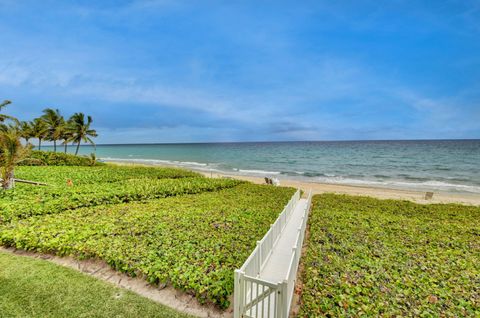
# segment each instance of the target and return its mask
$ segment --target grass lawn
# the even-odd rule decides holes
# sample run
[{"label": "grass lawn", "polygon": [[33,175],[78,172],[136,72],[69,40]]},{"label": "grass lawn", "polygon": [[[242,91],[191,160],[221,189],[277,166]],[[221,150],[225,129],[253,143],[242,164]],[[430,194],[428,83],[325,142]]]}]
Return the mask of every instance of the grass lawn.
[{"label": "grass lawn", "polygon": [[44,261],[0,252],[0,317],[4,318],[11,317],[103,317],[158,317],[173,318],[188,317],[133,293],[113,286],[73,270]]},{"label": "grass lawn", "polygon": [[301,310],[300,317],[336,316],[357,317],[365,316],[461,317],[480,317],[480,208],[450,204],[422,205],[404,201],[386,200],[340,195],[326,194],[315,196],[309,221],[310,231],[306,254],[302,261],[305,267]]}]

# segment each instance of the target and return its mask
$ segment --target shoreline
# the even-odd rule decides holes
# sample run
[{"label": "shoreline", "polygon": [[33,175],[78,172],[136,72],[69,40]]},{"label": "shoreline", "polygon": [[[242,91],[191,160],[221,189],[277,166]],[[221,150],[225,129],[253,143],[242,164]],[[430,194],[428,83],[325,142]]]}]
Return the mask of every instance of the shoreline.
[{"label": "shoreline", "polygon": [[[444,204],[453,203],[468,205],[473,205],[480,206],[480,195],[459,194],[439,192],[434,192],[433,198],[426,200],[424,191],[408,190],[375,187],[371,187],[351,185],[344,185],[310,182],[287,179],[281,179],[280,186],[299,188],[305,191],[312,190],[313,194],[331,193],[373,197],[380,199],[387,199],[406,200],[423,204],[431,204],[440,203]],[[265,184],[264,178],[251,176],[245,176],[216,173],[212,177],[226,177],[253,182],[259,184]],[[211,173],[205,173],[199,172],[208,177],[211,177]]]},{"label": "shoreline", "polygon": [[[363,196],[367,196],[382,199],[409,200],[416,203],[427,204],[434,204],[439,203],[443,204],[454,203],[458,204],[480,206],[480,195],[476,194],[458,193],[435,191],[432,199],[425,200],[425,191],[402,189],[398,189],[385,187],[365,186],[341,184],[335,184],[315,182],[282,178],[280,181],[280,186],[299,188],[306,192],[311,189],[313,194],[331,193]],[[206,177],[219,178],[232,178],[247,181],[258,184],[266,184],[263,177],[234,174],[206,171],[183,166],[153,164],[123,161],[122,162],[105,160],[103,161],[110,164],[156,167],[175,167],[193,171],[201,174]]]}]

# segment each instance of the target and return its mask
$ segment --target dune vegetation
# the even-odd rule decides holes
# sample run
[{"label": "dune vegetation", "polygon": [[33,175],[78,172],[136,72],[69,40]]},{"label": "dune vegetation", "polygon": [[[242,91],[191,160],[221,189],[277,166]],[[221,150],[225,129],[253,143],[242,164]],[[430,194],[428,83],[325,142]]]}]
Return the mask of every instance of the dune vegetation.
[{"label": "dune vegetation", "polygon": [[405,201],[381,200],[364,197],[327,194],[315,196],[309,222],[309,235],[306,254],[303,259],[304,266],[301,317],[336,316],[354,317],[369,316],[402,317],[406,316],[425,317],[475,317],[480,315],[480,207],[465,206],[452,204],[421,205]]},{"label": "dune vegetation", "polygon": [[22,167],[17,170],[17,177],[34,178],[43,182],[48,180],[47,186],[32,187],[31,185],[18,184],[14,190],[2,193],[0,203],[0,223],[9,221],[16,218],[23,218],[33,215],[59,213],[63,211],[83,207],[139,201],[185,194],[190,194],[208,191],[213,191],[238,185],[240,181],[225,179],[208,179],[191,172],[177,169],[164,169],[102,166],[90,168],[76,167],[50,167],[46,169],[42,167]]},{"label": "dune vegetation", "polygon": [[20,183],[13,189],[0,194],[0,245],[59,255],[71,255],[81,258],[100,258],[116,269],[134,276],[139,274],[151,283],[171,285],[197,297],[199,301],[213,303],[222,308],[228,307],[233,289],[233,271],[241,265],[278,215],[293,193],[295,189],[263,186],[230,179],[210,179],[193,172],[173,168],[133,167],[105,165],[92,167],[18,167],[16,177],[46,182],[48,186],[35,186]]}]

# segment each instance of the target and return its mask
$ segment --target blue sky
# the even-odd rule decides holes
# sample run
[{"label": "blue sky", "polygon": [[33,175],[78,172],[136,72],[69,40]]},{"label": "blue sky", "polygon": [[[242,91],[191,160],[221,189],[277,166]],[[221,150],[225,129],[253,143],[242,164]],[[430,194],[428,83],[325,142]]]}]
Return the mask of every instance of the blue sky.
[{"label": "blue sky", "polygon": [[297,140],[480,138],[480,1],[246,1],[172,1],[164,0],[110,1],[35,1],[0,0],[0,99],[10,99],[14,102],[7,111],[23,120],[38,116],[45,107],[59,108],[65,116],[79,110],[93,116],[94,126],[100,134],[97,143]]}]

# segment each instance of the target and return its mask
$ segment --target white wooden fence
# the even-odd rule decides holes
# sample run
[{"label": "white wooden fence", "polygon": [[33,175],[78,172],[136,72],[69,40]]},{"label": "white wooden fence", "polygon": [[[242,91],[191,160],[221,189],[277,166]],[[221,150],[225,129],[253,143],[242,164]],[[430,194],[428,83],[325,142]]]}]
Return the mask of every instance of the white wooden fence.
[{"label": "white wooden fence", "polygon": [[297,190],[282,212],[266,234],[261,240],[257,242],[257,246],[245,262],[241,268],[235,271],[234,312],[234,318],[246,317],[257,318],[263,317],[284,318],[288,317],[291,302],[293,296],[298,265],[300,258],[306,224],[311,202],[311,193],[309,193],[306,206],[301,225],[298,229],[298,232],[295,243],[292,247],[292,255],[290,260],[288,272],[284,280],[277,282],[273,282],[261,279],[258,276],[272,252],[275,245],[300,198],[300,190]]}]

